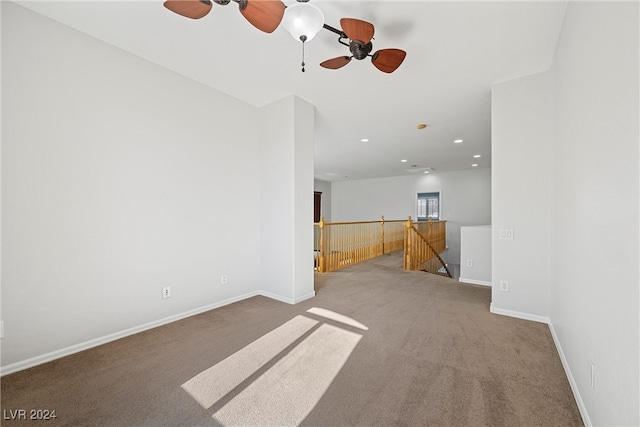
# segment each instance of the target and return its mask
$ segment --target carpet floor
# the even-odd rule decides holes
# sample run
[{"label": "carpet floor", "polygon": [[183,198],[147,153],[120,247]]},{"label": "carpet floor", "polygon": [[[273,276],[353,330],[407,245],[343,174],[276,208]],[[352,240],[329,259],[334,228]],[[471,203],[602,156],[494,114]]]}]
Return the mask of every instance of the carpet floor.
[{"label": "carpet floor", "polygon": [[[263,297],[251,298],[16,373],[4,376],[1,381],[2,425],[137,426],[269,426],[295,425],[312,426],[582,426],[582,420],[547,325],[489,313],[490,289],[426,273],[402,271],[402,255],[392,254],[334,272],[315,275],[316,297],[293,306]],[[30,421],[31,410],[55,410],[56,419],[48,421]]]}]

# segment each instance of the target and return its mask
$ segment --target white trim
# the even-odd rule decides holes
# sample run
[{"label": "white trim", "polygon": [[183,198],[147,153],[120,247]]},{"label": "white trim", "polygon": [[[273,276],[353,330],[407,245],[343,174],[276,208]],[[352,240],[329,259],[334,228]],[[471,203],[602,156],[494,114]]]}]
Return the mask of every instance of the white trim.
[{"label": "white trim", "polygon": [[583,401],[567,360],[550,318],[546,317],[508,310],[496,308],[495,309],[491,303],[490,308],[490,312],[496,314],[544,323],[548,325],[557,351],[561,360],[564,370],[568,380],[585,427],[592,427],[593,425],[589,417],[586,406]]},{"label": "white trim", "polygon": [[461,282],[465,283],[479,285],[492,287],[492,282],[488,281],[477,280],[473,279],[469,279],[460,277],[459,280]]},{"label": "white trim", "polygon": [[439,193],[439,214],[438,221],[444,221],[443,216],[443,199],[442,190],[431,190],[421,190],[415,191],[414,196],[414,216],[412,217],[412,221],[416,222],[418,221],[417,204],[418,194],[423,193]]},{"label": "white trim", "polygon": [[2,376],[36,366],[92,348],[101,345],[138,333],[174,322],[189,317],[224,306],[259,295],[287,303],[294,304],[316,296],[314,291],[296,300],[284,298],[277,295],[262,291],[254,291],[242,295],[224,300],[151,322],[110,334],[61,349],[4,366],[0,366],[0,376]]},{"label": "white trim", "polygon": [[270,292],[264,291],[260,290],[262,291],[258,291],[258,294],[278,301],[293,305],[295,305],[296,301],[294,299],[278,295]]},{"label": "white trim", "polygon": [[548,317],[531,314],[503,309],[498,308],[494,308],[493,304],[491,302],[490,307],[490,312],[496,314],[517,318],[527,320],[543,323],[549,324],[550,320]]},{"label": "white trim", "polygon": [[296,299],[295,302],[296,304],[312,298],[315,297],[315,291],[311,291],[311,292]]},{"label": "white trim", "polygon": [[315,290],[301,297],[295,299],[281,296],[270,292],[259,290],[257,294],[279,301],[289,304],[294,305],[303,301],[311,298],[315,296]]},{"label": "white trim", "polygon": [[585,427],[592,427],[593,425],[590,420],[586,407],[583,401],[567,360],[559,340],[552,323],[549,321],[549,326],[553,340],[557,350],[574,396]]}]

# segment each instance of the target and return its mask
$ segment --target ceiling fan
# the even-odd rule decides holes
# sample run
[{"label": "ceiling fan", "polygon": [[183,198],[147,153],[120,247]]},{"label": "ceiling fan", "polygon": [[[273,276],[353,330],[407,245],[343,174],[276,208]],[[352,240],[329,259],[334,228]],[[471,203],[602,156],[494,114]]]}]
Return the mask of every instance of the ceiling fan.
[{"label": "ceiling fan", "polygon": [[[302,71],[304,71],[304,43],[309,40],[322,28],[326,29],[338,35],[338,42],[350,48],[351,56],[342,56],[325,61],[320,64],[324,68],[337,69],[346,65],[354,58],[358,60],[370,57],[374,66],[385,73],[392,73],[401,65],[406,56],[406,52],[402,50],[393,48],[379,50],[371,54],[373,47],[372,42],[375,29],[372,23],[352,18],[344,18],[340,19],[341,31],[324,23],[324,17],[322,13],[317,7],[307,5],[308,0],[297,0],[296,4],[289,6],[291,10],[295,9],[303,14],[289,13],[283,24],[294,38],[303,42],[303,54]],[[220,5],[228,5],[231,1],[238,3],[240,12],[253,26],[266,33],[273,33],[283,20],[287,6],[280,0],[166,0],[163,5],[173,12],[192,19],[199,19],[205,16],[211,11],[213,3]]]},{"label": "ceiling fan", "polygon": [[[372,42],[375,29],[372,23],[352,18],[342,18],[340,21],[342,31],[325,24],[322,27],[339,35],[338,42],[343,45],[348,46],[352,56],[341,56],[324,61],[320,65],[325,68],[332,69],[338,69],[348,64],[353,58],[360,60],[370,56],[372,64],[381,71],[388,73],[394,72],[402,63],[406,56],[406,52],[402,50],[393,48],[383,49],[377,51],[371,54],[373,47]],[[347,38],[349,42],[344,41]]]},{"label": "ceiling fan", "polygon": [[199,19],[207,15],[212,8],[212,2],[221,5],[226,5],[233,1],[239,5],[240,12],[251,24],[260,30],[267,33],[272,33],[280,24],[284,15],[286,5],[280,0],[166,0],[163,5],[171,11],[183,16],[193,19]]}]

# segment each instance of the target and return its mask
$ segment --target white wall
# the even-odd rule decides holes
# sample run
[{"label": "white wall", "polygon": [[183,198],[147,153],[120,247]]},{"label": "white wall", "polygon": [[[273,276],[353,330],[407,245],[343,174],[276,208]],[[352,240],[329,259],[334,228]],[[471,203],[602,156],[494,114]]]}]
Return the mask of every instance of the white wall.
[{"label": "white wall", "polygon": [[[0,338],[5,337],[4,336],[4,323],[2,320],[2,282],[2,262],[0,262]],[[1,135],[3,135],[2,126],[3,120],[0,120],[0,171],[1,173],[2,151],[2,139]],[[3,224],[2,215],[2,201],[0,197],[0,243],[1,241]],[[2,56],[0,53],[0,82],[2,82]],[[1,364],[2,356],[3,340],[0,339],[0,366]],[[0,172],[0,196],[2,192],[2,175]],[[2,244],[0,244],[0,261],[3,259],[2,254]],[[2,32],[0,26],[0,48],[2,45]],[[2,8],[0,4],[0,24],[2,21]],[[2,106],[3,102],[0,102],[0,119],[2,116]],[[0,95],[1,93],[1,86],[0,88]]]},{"label": "white wall", "polygon": [[[569,2],[550,72],[495,85],[493,89],[493,142],[492,146],[494,234],[493,267],[494,288],[492,310],[506,314],[548,321],[586,425],[640,425],[640,354],[639,349],[640,321],[639,268],[640,250],[639,65],[639,11],[637,2]],[[499,240],[497,234],[502,227],[514,229],[514,241]],[[511,278],[509,293],[498,292],[496,281]]]},{"label": "white wall", "polygon": [[[555,139],[551,153],[554,159],[552,213],[550,317],[583,402],[593,425],[640,425],[639,366],[639,281],[639,106],[639,2],[570,2],[556,50],[553,65],[553,89],[555,93]],[[589,360],[595,365],[595,387],[591,389]]]},{"label": "white wall", "polygon": [[459,281],[467,283],[492,286],[492,226],[464,226],[460,228],[461,234],[461,251],[460,274]]},{"label": "white wall", "polygon": [[[294,181],[294,237],[295,258],[294,264],[293,299],[294,303],[310,298],[315,295],[314,284],[314,273],[312,268],[314,260],[314,227],[313,223],[314,205],[313,191],[314,185],[314,156],[315,106],[298,97],[294,97],[294,116],[293,120],[294,126],[294,160],[292,177]],[[263,209],[268,207],[263,205]]]},{"label": "white wall", "polygon": [[[302,150],[290,156],[286,179],[297,184],[282,189],[272,165],[262,162],[263,149],[274,144],[258,127],[246,126],[247,122],[260,123],[265,112],[185,78],[9,2],[2,2],[2,228],[2,318],[5,328],[2,350],[2,373],[37,363],[169,320],[263,292],[261,264],[261,186],[275,185],[292,203],[286,208],[307,221],[302,228],[299,221],[289,222],[291,240],[279,250],[295,246],[294,265],[301,264],[303,255],[311,259],[312,233],[313,144],[308,135],[314,117],[303,119],[304,130],[296,130],[296,137],[305,138]],[[314,289],[310,260],[301,287],[287,290],[295,298]],[[161,289],[171,285],[172,298],[162,300]],[[228,285],[220,284],[222,275],[228,275]],[[300,109],[309,117],[309,105]],[[295,117],[289,115],[290,130]],[[297,170],[294,161],[302,161]]]},{"label": "white wall", "polygon": [[405,220],[409,215],[416,219],[416,208],[417,192],[439,191],[441,195],[441,218],[447,221],[447,243],[450,249],[443,255],[446,263],[460,264],[460,227],[464,225],[486,225],[491,223],[491,169],[477,169],[464,171],[436,173],[425,175],[348,181],[332,182],[332,222],[379,220],[383,214],[387,220]]},{"label": "white wall", "polygon": [[[493,229],[492,252],[492,311],[508,311],[547,318],[549,314],[548,310],[549,262],[548,258],[549,242],[549,177],[550,165],[549,148],[552,136],[549,91],[549,72],[494,85],[492,92],[492,223]],[[499,235],[501,230],[513,230],[513,240],[500,240]],[[500,291],[499,280],[509,281],[509,292]]]},{"label": "white wall", "polygon": [[294,96],[290,96],[262,108],[262,132],[264,144],[262,151],[261,160],[264,166],[259,182],[262,211],[260,217],[255,219],[261,223],[261,254],[262,290],[271,297],[291,303],[313,296],[313,249],[313,149],[314,106]]}]

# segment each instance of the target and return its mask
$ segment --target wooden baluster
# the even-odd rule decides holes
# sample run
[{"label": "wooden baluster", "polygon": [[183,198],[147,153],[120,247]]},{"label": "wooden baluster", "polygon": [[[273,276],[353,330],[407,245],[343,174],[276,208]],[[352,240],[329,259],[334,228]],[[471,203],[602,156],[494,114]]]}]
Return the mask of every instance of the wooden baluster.
[{"label": "wooden baluster", "polygon": [[361,261],[362,236],[363,229],[362,224],[358,224],[356,227],[355,239],[354,246],[354,255],[353,264]]}]

